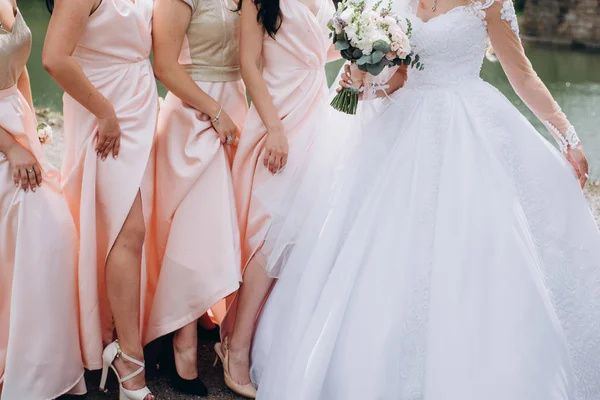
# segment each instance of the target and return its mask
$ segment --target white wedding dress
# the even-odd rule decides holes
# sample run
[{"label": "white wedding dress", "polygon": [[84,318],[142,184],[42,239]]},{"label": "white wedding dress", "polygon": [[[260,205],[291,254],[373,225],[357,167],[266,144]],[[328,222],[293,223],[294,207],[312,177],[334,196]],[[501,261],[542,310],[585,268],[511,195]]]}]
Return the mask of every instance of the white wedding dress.
[{"label": "white wedding dress", "polygon": [[[452,10],[426,23],[413,16],[413,43],[425,66],[425,71],[410,70],[406,85],[378,104],[375,117],[363,124],[337,113],[332,129],[312,147],[311,163],[288,207],[287,216],[274,223],[265,244],[272,252],[268,270],[279,278],[259,320],[252,352],[252,379],[258,386],[258,400],[600,400],[600,234],[570,165],[495,88],[478,78],[489,38],[519,93],[556,134],[566,135],[573,144],[573,132],[558,107],[547,108],[549,94],[535,85],[536,76],[519,86],[519,75],[511,67],[520,62],[525,74],[530,65],[510,47],[521,49],[511,1],[486,0]],[[318,191],[312,184],[324,183]]]}]

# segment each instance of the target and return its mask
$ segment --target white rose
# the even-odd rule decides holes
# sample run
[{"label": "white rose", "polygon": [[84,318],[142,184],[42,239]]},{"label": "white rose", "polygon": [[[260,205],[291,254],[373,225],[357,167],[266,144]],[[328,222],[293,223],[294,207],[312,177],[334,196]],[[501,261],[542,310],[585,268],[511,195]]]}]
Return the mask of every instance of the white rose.
[{"label": "white rose", "polygon": [[402,39],[399,43],[401,49],[402,49],[408,54],[412,52],[412,49],[409,38],[408,39],[407,35],[403,35]]},{"label": "white rose", "polygon": [[347,36],[350,41],[355,41],[357,40],[356,33],[356,28],[354,25],[350,24],[345,27],[344,30]]},{"label": "white rose", "polygon": [[365,10],[362,15],[362,19],[366,21],[375,21],[377,20],[379,16],[377,12],[370,10]]},{"label": "white rose", "polygon": [[389,15],[384,17],[382,22],[389,26],[396,25],[396,19]]},{"label": "white rose", "polygon": [[356,45],[363,53],[363,54],[368,55],[372,53],[373,49],[373,41],[372,41],[368,38],[362,38],[364,39],[358,41]]},{"label": "white rose", "polygon": [[355,11],[351,8],[348,8],[342,12],[339,16],[342,20],[348,24],[349,24],[352,19],[354,12]]}]

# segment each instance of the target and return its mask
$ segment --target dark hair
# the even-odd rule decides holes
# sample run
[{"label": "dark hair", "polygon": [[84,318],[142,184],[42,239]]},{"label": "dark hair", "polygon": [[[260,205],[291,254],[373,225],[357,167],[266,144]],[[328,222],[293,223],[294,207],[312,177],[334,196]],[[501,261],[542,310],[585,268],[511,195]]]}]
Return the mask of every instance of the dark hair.
[{"label": "dark hair", "polygon": [[[279,29],[283,18],[280,7],[280,0],[251,0],[257,8],[258,12],[257,18],[257,22],[261,23],[266,32],[273,38]],[[239,0],[237,11],[241,11],[243,2],[245,0]]]},{"label": "dark hair", "polygon": [[46,5],[49,12],[52,13],[54,8],[54,0],[46,0]]}]

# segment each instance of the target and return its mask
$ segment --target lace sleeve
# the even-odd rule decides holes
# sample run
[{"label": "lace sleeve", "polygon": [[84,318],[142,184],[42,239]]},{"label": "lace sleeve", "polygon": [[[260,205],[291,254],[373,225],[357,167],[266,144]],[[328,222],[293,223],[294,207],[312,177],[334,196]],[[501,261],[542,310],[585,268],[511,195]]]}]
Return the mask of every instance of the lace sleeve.
[{"label": "lace sleeve", "polygon": [[494,0],[486,10],[486,19],[489,38],[497,58],[500,62],[514,90],[533,112],[544,124],[556,140],[562,152],[566,152],[569,147],[577,147],[580,143],[574,128],[569,122],[566,116],[536,73],[526,55],[519,36],[519,26],[512,0]]}]

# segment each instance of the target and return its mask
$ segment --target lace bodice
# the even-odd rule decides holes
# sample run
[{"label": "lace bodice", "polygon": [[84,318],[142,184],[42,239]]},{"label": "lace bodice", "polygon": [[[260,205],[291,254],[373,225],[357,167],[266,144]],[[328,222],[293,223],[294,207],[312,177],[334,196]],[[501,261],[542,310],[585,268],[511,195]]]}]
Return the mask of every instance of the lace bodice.
[{"label": "lace bodice", "polygon": [[411,88],[429,86],[445,86],[457,84],[464,80],[479,79],[481,69],[487,46],[487,34],[485,21],[476,13],[475,13],[472,5],[457,7],[426,22],[415,16],[411,18],[413,25],[413,32],[411,40],[415,52],[425,66],[424,70],[410,69],[407,87]]},{"label": "lace bodice", "polygon": [[534,113],[546,126],[558,142],[561,150],[565,151],[570,147],[575,147],[580,143],[574,129],[546,87],[536,74],[526,56],[520,39],[518,22],[512,0],[473,0],[470,4],[456,7],[427,21],[420,20],[416,15],[412,15],[413,31],[411,40],[415,53],[419,55],[420,62],[426,67],[422,70],[415,68],[409,69],[406,88],[448,87],[467,81],[479,79],[484,58],[491,44],[511,83],[516,92]]}]

